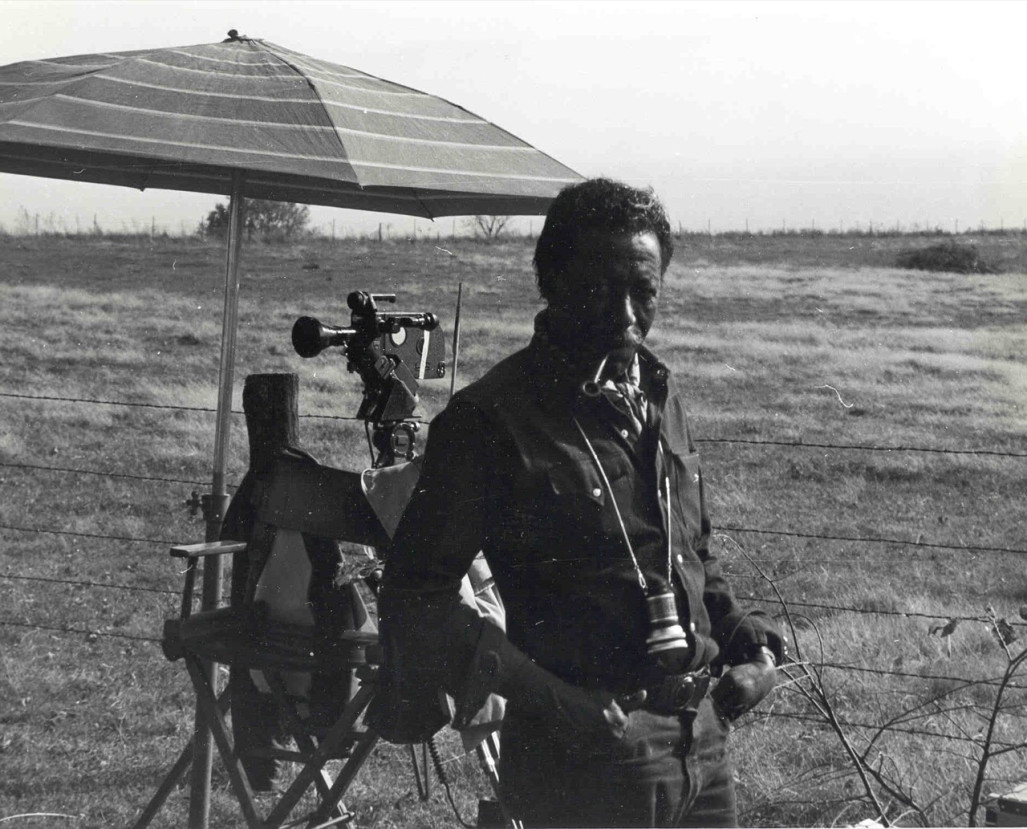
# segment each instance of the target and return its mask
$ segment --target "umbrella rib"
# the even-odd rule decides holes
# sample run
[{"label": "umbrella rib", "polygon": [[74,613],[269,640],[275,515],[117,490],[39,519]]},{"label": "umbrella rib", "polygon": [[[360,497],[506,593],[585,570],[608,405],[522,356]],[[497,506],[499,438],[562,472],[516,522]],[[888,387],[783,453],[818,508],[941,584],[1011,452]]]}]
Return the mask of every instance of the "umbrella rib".
[{"label": "umbrella rib", "polygon": [[[295,72],[301,78],[305,81],[314,95],[320,103],[325,116],[334,127],[335,125],[334,121],[330,116],[320,93],[313,82],[297,67],[291,62],[271,51],[263,41],[258,41],[267,54],[280,61]],[[344,159],[348,160],[349,155],[344,143],[338,133],[333,131],[337,140]],[[362,184],[359,181],[354,183],[362,190],[364,189]]]}]

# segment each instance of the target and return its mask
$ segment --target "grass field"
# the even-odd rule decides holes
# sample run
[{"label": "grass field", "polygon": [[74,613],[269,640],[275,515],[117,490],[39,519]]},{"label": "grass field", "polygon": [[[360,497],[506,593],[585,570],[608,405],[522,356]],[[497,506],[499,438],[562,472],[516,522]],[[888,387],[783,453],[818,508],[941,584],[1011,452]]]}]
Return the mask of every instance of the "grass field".
[{"label": "grass field", "polygon": [[[903,237],[797,236],[688,237],[679,241],[651,342],[683,380],[704,459],[717,545],[740,595],[780,615],[775,590],[787,601],[802,655],[823,667],[825,688],[852,744],[892,787],[875,787],[890,819],[911,825],[965,825],[983,728],[1008,656],[981,620],[988,608],[1014,623],[1027,599],[1023,494],[1027,489],[1027,327],[1027,238],[1008,233],[973,240],[1006,273],[972,276],[901,271],[890,267],[899,249],[933,241]],[[223,249],[190,239],[128,240],[0,237],[0,815],[3,826],[128,826],[191,734],[193,696],[181,664],[166,662],[156,644],[164,618],[175,614],[180,575],[167,556],[168,544],[203,540],[203,523],[183,503],[209,485],[220,338]],[[357,288],[397,292],[403,308],[435,311],[450,333],[458,283],[464,283],[459,384],[481,375],[496,359],[527,342],[537,303],[529,242],[423,241],[244,246],[236,390],[249,372],[294,372],[300,375],[301,439],[324,462],[354,470],[368,463],[362,427],[350,420],[360,402],[358,384],[337,355],[301,361],[288,342],[292,323],[301,313],[347,324],[346,293]],[[733,735],[744,825],[845,825],[875,815],[842,745],[795,688],[786,685]],[[363,827],[458,826],[439,789],[429,804],[420,804],[404,752],[384,745],[366,766],[347,799]],[[1007,749],[988,764],[988,789],[1001,790],[1027,778],[1027,675],[1008,691],[994,737]],[[442,745],[465,819],[486,789],[473,761],[448,734]],[[221,769],[216,770],[211,826],[240,826]],[[243,417],[235,416],[228,480],[239,481],[247,465]],[[421,413],[429,419],[448,398],[449,380],[423,385]],[[154,826],[183,827],[188,793],[175,792]]]}]

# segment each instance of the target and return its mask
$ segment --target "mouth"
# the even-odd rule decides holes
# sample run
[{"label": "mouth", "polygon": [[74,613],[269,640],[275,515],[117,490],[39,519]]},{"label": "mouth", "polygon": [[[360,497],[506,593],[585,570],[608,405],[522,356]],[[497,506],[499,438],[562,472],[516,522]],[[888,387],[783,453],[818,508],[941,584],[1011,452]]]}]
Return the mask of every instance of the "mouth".
[{"label": "mouth", "polygon": [[636,350],[643,342],[644,336],[640,330],[636,328],[630,328],[616,335],[609,337],[607,341],[610,351],[615,351]]}]

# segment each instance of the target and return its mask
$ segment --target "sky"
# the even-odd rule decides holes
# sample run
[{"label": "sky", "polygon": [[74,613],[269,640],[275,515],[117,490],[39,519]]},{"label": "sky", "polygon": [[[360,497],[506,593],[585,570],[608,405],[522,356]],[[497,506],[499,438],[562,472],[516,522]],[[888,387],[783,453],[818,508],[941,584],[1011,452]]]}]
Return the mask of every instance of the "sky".
[{"label": "sky", "polygon": [[[680,0],[441,0],[356,2],[129,0],[0,0],[0,66],[32,58],[219,42],[230,29],[447,98],[508,130],[586,176],[604,175],[655,188],[666,204],[674,224],[690,230],[886,227],[1027,227],[1027,97],[1022,90],[1023,32],[1027,30],[1027,2],[999,2],[872,2],[684,2]],[[218,200],[214,196],[128,189],[0,174],[0,226],[16,231],[35,221],[71,230],[98,223],[107,230],[165,229],[172,233],[193,229]],[[392,232],[450,232],[455,223],[314,207],[311,221],[321,229],[366,231],[381,222]]]}]

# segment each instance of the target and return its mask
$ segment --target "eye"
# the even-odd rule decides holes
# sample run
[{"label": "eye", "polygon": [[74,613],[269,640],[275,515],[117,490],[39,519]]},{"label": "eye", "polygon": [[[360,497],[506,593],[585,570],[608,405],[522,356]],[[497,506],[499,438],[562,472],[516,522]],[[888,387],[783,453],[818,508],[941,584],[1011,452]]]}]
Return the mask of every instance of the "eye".
[{"label": "eye", "polygon": [[632,289],[632,294],[636,300],[647,303],[655,301],[658,295],[658,288],[651,283],[647,282],[638,284]]}]

